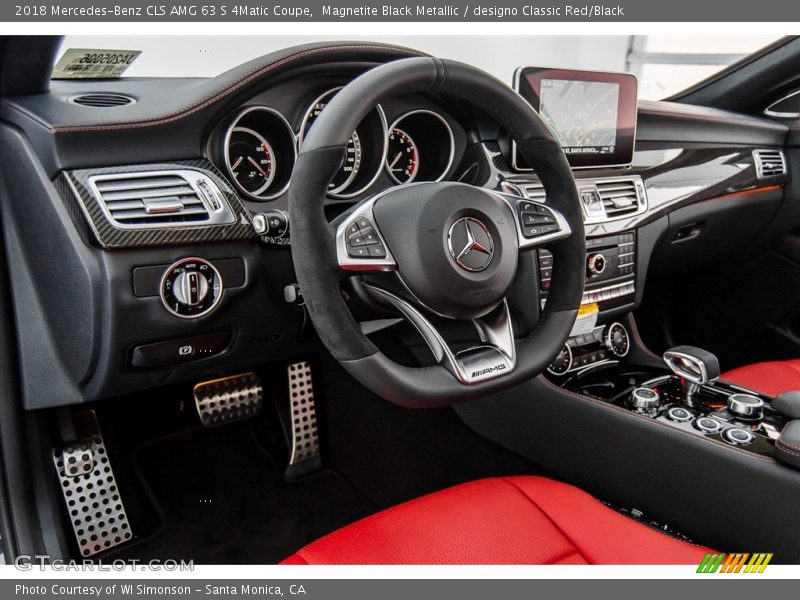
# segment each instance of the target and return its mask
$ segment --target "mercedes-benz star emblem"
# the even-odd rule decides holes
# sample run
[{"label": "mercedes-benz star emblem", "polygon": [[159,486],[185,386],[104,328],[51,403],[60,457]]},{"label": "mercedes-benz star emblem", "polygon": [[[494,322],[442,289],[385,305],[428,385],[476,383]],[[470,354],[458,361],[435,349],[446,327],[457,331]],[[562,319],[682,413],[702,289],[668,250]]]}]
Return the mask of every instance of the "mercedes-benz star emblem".
[{"label": "mercedes-benz star emblem", "polygon": [[492,237],[485,225],[477,219],[470,217],[464,217],[457,220],[451,225],[448,235],[448,247],[451,255],[458,266],[467,271],[476,272],[486,269],[492,261],[494,250]]}]

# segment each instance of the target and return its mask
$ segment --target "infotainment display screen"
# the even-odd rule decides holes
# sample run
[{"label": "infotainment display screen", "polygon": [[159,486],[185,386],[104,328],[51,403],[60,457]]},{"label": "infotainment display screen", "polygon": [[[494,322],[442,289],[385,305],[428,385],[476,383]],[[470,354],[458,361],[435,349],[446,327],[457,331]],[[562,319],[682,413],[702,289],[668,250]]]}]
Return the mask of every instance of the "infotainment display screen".
[{"label": "infotainment display screen", "polygon": [[[515,89],[536,109],[560,142],[571,166],[576,167],[599,167],[627,165],[632,161],[637,113],[637,80],[632,74],[598,72],[530,67],[517,69],[515,76]],[[518,170],[531,170],[513,146],[513,167]]]}]

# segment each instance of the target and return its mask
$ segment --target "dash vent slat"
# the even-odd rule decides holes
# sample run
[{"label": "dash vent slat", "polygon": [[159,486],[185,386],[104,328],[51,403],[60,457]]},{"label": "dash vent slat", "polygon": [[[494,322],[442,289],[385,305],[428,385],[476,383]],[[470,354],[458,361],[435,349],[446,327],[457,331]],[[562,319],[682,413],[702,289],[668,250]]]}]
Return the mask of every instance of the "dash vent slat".
[{"label": "dash vent slat", "polygon": [[597,182],[597,191],[602,203],[605,213],[608,218],[615,218],[638,212],[640,200],[634,180],[621,180],[610,182]]},{"label": "dash vent slat", "polygon": [[125,175],[101,176],[94,178],[92,182],[97,198],[104,208],[107,215],[116,225],[124,227],[166,227],[193,223],[202,224],[212,219],[212,213],[207,204],[208,200],[201,197],[200,192],[187,178],[175,173],[134,173],[129,176]]},{"label": "dash vent slat", "polygon": [[126,106],[135,103],[134,98],[126,95],[114,93],[88,93],[71,97],[69,101],[75,104],[95,108],[110,108]]},{"label": "dash vent slat", "polygon": [[779,150],[756,150],[752,152],[758,178],[763,178],[781,176],[786,174],[787,170],[785,158],[783,152]]}]

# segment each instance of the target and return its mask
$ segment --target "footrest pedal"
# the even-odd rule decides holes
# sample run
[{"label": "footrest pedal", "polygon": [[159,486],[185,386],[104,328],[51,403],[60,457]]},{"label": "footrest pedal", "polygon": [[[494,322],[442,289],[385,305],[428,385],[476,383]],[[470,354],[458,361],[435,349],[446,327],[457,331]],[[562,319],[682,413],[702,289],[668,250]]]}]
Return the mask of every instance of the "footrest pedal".
[{"label": "footrest pedal", "polygon": [[287,370],[289,382],[290,417],[291,435],[291,452],[286,473],[286,477],[296,477],[307,474],[320,468],[321,460],[311,365],[306,361],[289,364]]}]

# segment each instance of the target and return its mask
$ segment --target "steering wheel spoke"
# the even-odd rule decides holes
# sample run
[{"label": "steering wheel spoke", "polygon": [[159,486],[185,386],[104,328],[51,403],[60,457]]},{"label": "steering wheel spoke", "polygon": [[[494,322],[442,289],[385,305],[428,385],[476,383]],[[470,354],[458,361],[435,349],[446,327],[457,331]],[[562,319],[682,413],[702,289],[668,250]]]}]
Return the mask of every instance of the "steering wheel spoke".
[{"label": "steering wheel spoke", "polygon": [[471,320],[480,338],[480,343],[464,350],[454,351],[431,321],[412,303],[389,291],[370,283],[364,286],[382,302],[391,306],[400,312],[418,331],[428,346],[438,364],[448,370],[458,382],[464,385],[471,385],[500,377],[512,373],[516,364],[516,351],[512,324],[509,309],[505,299],[484,317]]},{"label": "steering wheel spoke", "polygon": [[372,208],[382,194],[378,194],[355,207],[345,215],[336,226],[336,248],[338,264],[342,270],[359,272],[363,273],[368,272],[393,271],[397,268],[397,264],[387,244],[376,223]]},{"label": "steering wheel spoke", "polygon": [[512,209],[515,218],[520,249],[528,249],[537,247],[569,237],[572,232],[570,225],[562,213],[556,209],[541,202],[533,201],[503,192],[495,192],[505,200]]}]

